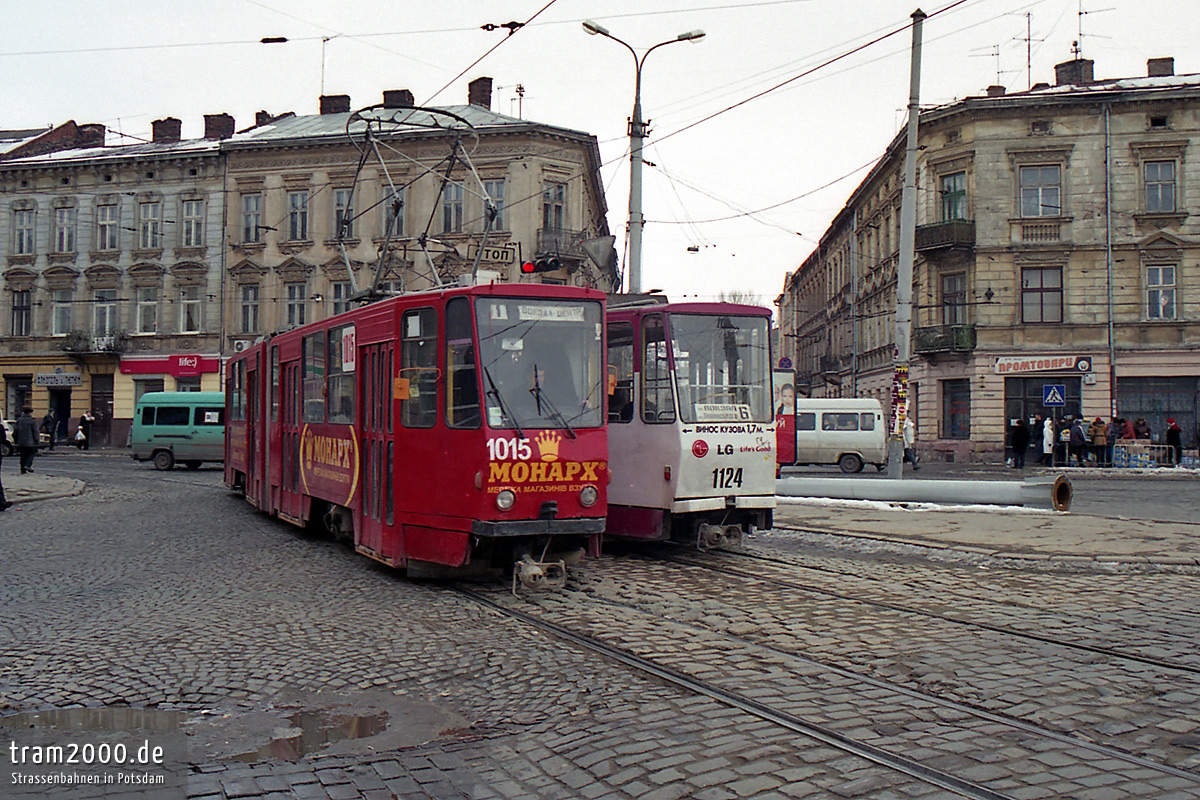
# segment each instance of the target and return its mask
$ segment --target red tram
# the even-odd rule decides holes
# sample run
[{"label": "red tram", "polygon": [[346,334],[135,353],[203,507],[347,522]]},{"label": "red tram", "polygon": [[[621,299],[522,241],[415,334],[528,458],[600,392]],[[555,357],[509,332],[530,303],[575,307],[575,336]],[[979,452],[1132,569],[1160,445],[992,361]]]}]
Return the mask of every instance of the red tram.
[{"label": "red tram", "polygon": [[566,558],[598,553],[604,528],[609,475],[604,412],[603,292],[532,284],[492,284],[400,295],[276,335],[234,356],[226,366],[227,420],[225,482],[261,510],[300,526],[320,521],[331,532],[352,542],[358,552],[418,576],[439,576],[516,565],[513,576],[532,586],[563,583]]}]

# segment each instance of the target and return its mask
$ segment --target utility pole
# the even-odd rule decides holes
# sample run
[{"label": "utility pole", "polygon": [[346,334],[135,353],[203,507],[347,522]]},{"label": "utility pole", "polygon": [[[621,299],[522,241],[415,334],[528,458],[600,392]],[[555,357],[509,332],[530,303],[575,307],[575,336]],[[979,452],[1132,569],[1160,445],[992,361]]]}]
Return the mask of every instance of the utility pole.
[{"label": "utility pole", "polygon": [[916,163],[918,130],[922,24],[927,15],[918,8],[911,16],[913,21],[910,88],[901,208],[900,245],[896,291],[895,355],[891,415],[891,437],[889,443],[888,477],[894,479],[903,477],[904,428],[908,415],[908,383],[911,348],[913,264],[915,255],[916,191]]}]

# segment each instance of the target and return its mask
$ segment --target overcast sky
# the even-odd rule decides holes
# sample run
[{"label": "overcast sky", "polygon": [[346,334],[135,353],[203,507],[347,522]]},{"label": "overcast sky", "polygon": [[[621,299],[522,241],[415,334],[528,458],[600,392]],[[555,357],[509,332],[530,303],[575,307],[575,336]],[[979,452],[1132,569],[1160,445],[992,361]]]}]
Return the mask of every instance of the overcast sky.
[{"label": "overcast sky", "polygon": [[[652,131],[646,148],[643,289],[661,288],[674,298],[713,299],[723,292],[752,293],[769,306],[867,170],[902,126],[907,98],[911,33],[903,29],[918,4],[892,0],[579,0],[338,0],[61,0],[54,2],[7,2],[0,32],[0,70],[4,75],[2,129],[20,129],[77,120],[148,139],[152,119],[180,117],[185,138],[203,135],[203,114],[229,112],[240,129],[251,125],[256,110],[316,114],[324,64],[324,94],[350,94],[353,109],[379,102],[383,89],[411,89],[419,105],[465,104],[469,80],[486,75],[494,79],[493,110],[595,134],[600,142],[610,219],[622,265],[628,197],[627,123],[634,92],[634,58],[618,43],[585,33],[580,22],[591,17],[639,51],[686,31],[703,29],[707,38],[659,48],[645,61],[642,100]],[[1053,65],[1070,59],[1076,40],[1099,78],[1144,76],[1148,57],[1174,56],[1176,74],[1200,73],[1200,3],[1196,0],[941,0],[921,7],[926,13],[921,101],[927,107],[982,93],[996,82],[1014,91],[1054,78]],[[514,34],[480,27],[533,20]],[[259,44],[267,35],[288,37],[287,44]],[[823,67],[823,63],[861,47],[860,51]]]}]

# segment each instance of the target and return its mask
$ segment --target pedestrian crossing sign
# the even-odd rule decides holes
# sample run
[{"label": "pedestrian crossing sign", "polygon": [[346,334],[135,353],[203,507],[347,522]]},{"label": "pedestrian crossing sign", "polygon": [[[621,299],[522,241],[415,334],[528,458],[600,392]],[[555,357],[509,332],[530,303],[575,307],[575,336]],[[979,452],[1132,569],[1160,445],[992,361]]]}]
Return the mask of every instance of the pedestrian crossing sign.
[{"label": "pedestrian crossing sign", "polygon": [[1059,384],[1045,384],[1043,387],[1043,406],[1048,407],[1061,407],[1065,406],[1065,385]]}]

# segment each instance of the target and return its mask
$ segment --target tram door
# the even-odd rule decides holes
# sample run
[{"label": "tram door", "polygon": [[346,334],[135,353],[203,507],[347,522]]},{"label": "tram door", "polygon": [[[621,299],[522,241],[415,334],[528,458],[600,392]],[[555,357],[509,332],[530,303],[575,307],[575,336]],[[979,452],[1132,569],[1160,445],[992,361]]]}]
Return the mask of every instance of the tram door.
[{"label": "tram door", "polygon": [[262,423],[260,390],[261,350],[246,360],[246,397],[247,479],[246,494],[259,509],[267,508],[262,456],[263,446],[261,427]]},{"label": "tram door", "polygon": [[299,474],[300,462],[299,446],[300,436],[300,360],[285,361],[281,366],[280,445],[280,457],[277,473],[279,477],[280,513],[294,519],[299,518],[305,511]]},{"label": "tram door", "polygon": [[361,437],[360,458],[361,501],[359,518],[356,525],[356,548],[384,560],[394,562],[404,557],[402,538],[394,530],[394,513],[393,480],[394,456],[392,398],[392,379],[394,364],[394,347],[392,341],[360,348],[358,356],[359,389],[360,407],[358,411],[359,429]]}]

